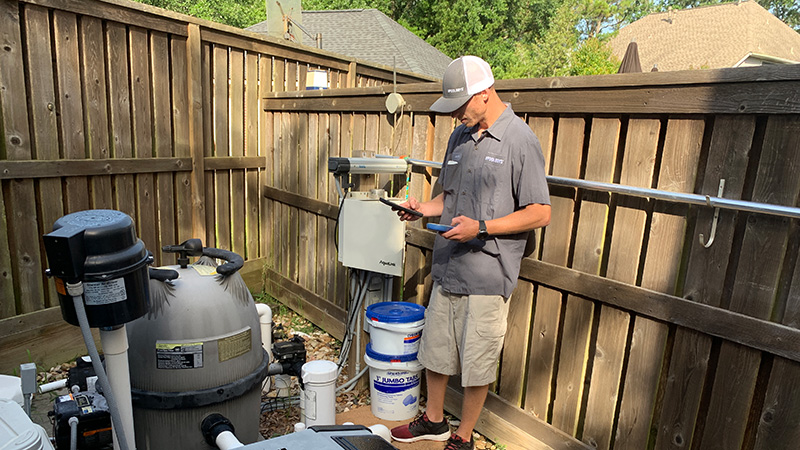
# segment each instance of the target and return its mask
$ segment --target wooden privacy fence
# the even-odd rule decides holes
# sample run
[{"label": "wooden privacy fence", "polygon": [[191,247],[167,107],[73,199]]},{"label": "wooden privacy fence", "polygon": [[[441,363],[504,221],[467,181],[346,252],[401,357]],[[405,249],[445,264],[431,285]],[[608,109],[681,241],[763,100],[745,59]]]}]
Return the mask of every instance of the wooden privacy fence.
[{"label": "wooden privacy fence", "polygon": [[[47,265],[40,236],[51,231],[54,221],[65,214],[85,209],[112,208],[133,216],[138,233],[160,264],[174,264],[174,257],[161,254],[160,247],[198,236],[207,245],[232,250],[248,259],[243,274],[259,290],[262,265],[271,261],[272,214],[260,188],[273,182],[273,142],[260,101],[267,92],[304,89],[309,68],[327,70],[332,87],[375,86],[393,82],[392,69],[128,1],[0,0],[0,213],[0,320],[0,371],[7,372],[30,357],[39,363],[55,363],[76,356],[79,335],[62,330],[53,283],[43,276]],[[399,83],[427,81],[431,78],[400,71],[396,77]],[[288,164],[291,158],[277,159]]]},{"label": "wooden privacy fence", "polygon": [[[797,219],[721,209],[714,239],[708,249],[698,241],[701,233],[708,243],[714,208],[551,185],[552,223],[539,235],[536,250],[523,261],[519,284],[511,300],[510,322],[498,375],[478,429],[512,448],[693,449],[795,449],[800,435],[800,267],[797,263],[800,234]],[[716,197],[721,179],[726,180],[722,197],[794,207],[798,205],[800,154],[800,66],[790,66],[497,82],[498,92],[540,137],[550,175]],[[339,293],[330,290],[337,271],[330,245],[337,210],[330,204],[336,200],[324,164],[327,156],[346,156],[358,149],[441,162],[454,120],[426,111],[440,91],[435,84],[397,86],[408,103],[403,113],[384,113],[385,88],[321,92],[272,93],[265,100],[267,130],[273,130],[275,169],[296,163],[265,189],[274,213],[273,254],[289,256],[275,259],[266,272],[267,290],[315,315],[339,302]],[[430,263],[433,234],[417,223],[408,226],[403,298],[425,304],[431,286]],[[421,200],[435,196],[438,170],[414,168],[407,191]],[[402,181],[377,178],[374,185],[406,193]],[[453,387],[446,398],[449,410],[459,411],[459,388]]]}]

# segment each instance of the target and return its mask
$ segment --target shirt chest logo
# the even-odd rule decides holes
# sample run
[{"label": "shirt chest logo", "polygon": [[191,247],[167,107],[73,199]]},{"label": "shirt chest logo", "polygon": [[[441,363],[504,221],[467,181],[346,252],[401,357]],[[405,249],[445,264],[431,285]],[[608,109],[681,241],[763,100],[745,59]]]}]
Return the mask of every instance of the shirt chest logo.
[{"label": "shirt chest logo", "polygon": [[504,159],[497,157],[489,155],[485,157],[485,161],[486,161],[490,163],[501,165],[504,163]]}]

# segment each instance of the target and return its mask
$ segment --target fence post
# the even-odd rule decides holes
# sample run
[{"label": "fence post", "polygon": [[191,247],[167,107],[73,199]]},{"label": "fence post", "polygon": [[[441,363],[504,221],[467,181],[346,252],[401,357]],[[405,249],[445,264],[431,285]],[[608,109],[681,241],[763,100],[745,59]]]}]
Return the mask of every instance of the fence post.
[{"label": "fence post", "polygon": [[357,86],[357,63],[354,61],[350,62],[347,76],[347,88],[353,88]]},{"label": "fence post", "polygon": [[202,45],[200,37],[200,25],[189,23],[188,28],[187,50],[188,70],[189,134],[189,138],[192,163],[191,181],[192,185],[192,236],[204,239],[206,235],[205,212],[205,190],[203,126],[203,94],[201,62],[202,54]]}]

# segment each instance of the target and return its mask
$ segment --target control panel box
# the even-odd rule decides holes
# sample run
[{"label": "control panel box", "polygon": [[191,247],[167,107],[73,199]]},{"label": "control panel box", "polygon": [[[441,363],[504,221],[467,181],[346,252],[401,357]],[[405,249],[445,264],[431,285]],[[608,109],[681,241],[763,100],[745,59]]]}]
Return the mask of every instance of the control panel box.
[{"label": "control panel box", "polygon": [[386,205],[362,192],[350,192],[344,201],[340,212],[338,236],[339,241],[338,248],[339,261],[345,266],[395,276],[402,276],[405,241],[404,233],[405,229],[404,223],[400,221],[395,211]]}]

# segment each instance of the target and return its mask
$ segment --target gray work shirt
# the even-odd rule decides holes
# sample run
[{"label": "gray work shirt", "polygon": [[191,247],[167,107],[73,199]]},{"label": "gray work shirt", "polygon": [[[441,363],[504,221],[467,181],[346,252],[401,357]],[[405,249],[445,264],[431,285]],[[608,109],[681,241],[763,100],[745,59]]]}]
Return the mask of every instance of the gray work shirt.
[{"label": "gray work shirt", "polygon": [[[477,220],[488,220],[503,217],[530,204],[550,204],[549,192],[545,176],[544,159],[539,141],[530,128],[508,106],[497,120],[482,135],[477,133],[477,126],[469,128],[464,125],[457,127],[450,137],[441,172],[438,182],[444,191],[444,206],[440,224],[450,224],[453,217],[461,215]],[[497,295],[510,296],[517,282],[521,260],[527,242],[528,232],[510,235],[492,236],[485,241],[474,239],[465,243],[449,240],[437,235],[434,245],[432,276],[447,292],[463,295]]]}]

